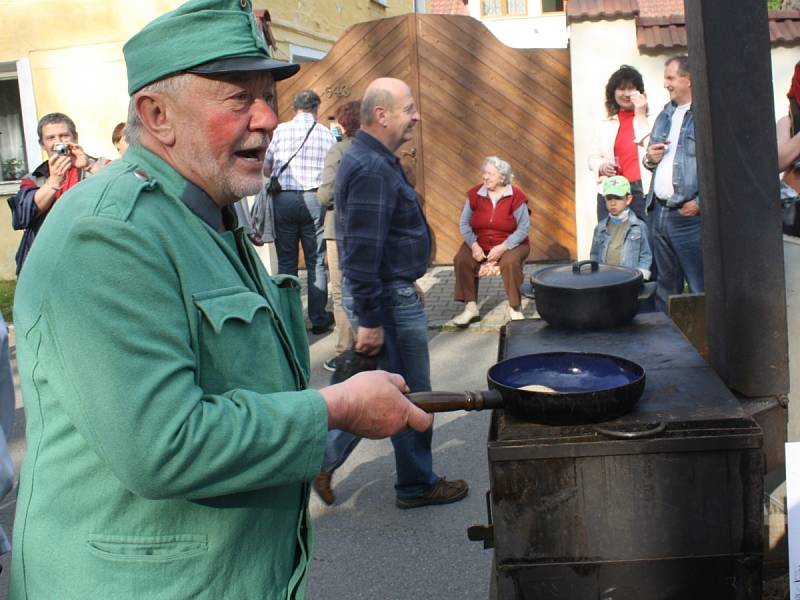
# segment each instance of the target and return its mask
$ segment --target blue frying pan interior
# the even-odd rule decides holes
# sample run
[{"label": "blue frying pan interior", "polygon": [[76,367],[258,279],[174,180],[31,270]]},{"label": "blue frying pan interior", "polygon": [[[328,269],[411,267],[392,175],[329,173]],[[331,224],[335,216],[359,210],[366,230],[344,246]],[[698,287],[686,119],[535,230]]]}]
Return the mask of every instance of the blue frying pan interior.
[{"label": "blue frying pan interior", "polygon": [[488,373],[489,379],[502,386],[513,388],[518,388],[535,384],[547,386],[561,393],[589,392],[614,389],[631,384],[644,376],[644,369],[637,364],[622,358],[603,354],[561,352],[525,355],[505,360],[491,367]]}]

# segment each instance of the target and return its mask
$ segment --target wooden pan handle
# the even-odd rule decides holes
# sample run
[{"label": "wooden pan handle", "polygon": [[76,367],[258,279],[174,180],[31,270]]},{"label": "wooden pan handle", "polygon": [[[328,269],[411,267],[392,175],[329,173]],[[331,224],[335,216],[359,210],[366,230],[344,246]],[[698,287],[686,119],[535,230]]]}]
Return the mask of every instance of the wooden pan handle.
[{"label": "wooden pan handle", "polygon": [[467,391],[459,393],[453,392],[442,392],[436,391],[411,393],[407,395],[410,401],[423,410],[430,413],[463,410],[468,411],[501,408],[503,407],[503,399],[499,392],[495,390],[485,391]]}]

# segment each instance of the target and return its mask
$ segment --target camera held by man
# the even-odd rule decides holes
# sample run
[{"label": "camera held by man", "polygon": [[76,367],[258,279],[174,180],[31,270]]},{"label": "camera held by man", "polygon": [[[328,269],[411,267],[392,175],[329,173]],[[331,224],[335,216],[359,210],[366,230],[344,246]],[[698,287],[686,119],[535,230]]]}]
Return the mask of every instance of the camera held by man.
[{"label": "camera held by man", "polygon": [[40,145],[49,158],[21,180],[20,188],[15,197],[8,200],[12,210],[12,227],[25,231],[16,256],[18,274],[36,235],[46,216],[56,201],[69,189],[89,175],[94,174],[110,162],[108,159],[91,157],[78,143],[78,136],[74,122],[68,116],[61,113],[50,113],[40,119],[37,129]]}]

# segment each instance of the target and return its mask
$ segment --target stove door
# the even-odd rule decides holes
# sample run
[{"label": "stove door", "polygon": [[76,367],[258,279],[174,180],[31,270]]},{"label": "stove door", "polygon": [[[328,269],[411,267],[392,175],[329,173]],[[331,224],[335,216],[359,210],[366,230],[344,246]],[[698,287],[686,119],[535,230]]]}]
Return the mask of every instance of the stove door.
[{"label": "stove door", "polygon": [[582,562],[542,565],[526,565],[500,566],[496,572],[496,580],[492,586],[492,600],[704,600],[720,598],[728,600],[761,600],[761,580],[760,557],[745,555],[718,556],[629,562]]}]

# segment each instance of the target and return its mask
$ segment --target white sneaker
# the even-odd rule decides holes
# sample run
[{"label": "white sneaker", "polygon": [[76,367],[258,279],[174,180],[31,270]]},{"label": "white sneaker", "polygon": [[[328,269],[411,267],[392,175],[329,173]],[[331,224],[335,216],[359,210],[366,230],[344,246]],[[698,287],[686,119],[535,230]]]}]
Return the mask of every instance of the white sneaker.
[{"label": "white sneaker", "polygon": [[476,302],[472,301],[471,302],[467,302],[464,310],[452,320],[453,324],[459,327],[465,328],[472,322],[480,320],[479,310]]},{"label": "white sneaker", "polygon": [[508,318],[511,320],[523,320],[526,318],[521,311],[509,306],[508,309]]}]

